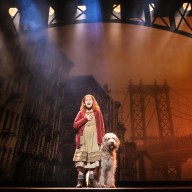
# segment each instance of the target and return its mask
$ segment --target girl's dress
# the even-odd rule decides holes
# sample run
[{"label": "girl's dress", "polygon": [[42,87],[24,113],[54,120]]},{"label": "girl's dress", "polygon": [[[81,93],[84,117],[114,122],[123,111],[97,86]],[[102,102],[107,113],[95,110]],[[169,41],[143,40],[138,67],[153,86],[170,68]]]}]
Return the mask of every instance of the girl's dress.
[{"label": "girl's dress", "polygon": [[[96,125],[95,116],[94,118],[86,123],[83,132],[83,134],[80,139],[80,148],[76,149],[75,152],[73,159],[74,162],[75,160],[75,166],[78,167],[82,167],[88,169],[93,169],[99,166],[99,162],[101,158],[100,146],[98,145],[97,138]],[[87,109],[86,114],[91,113],[94,115],[93,110],[88,111]]]}]

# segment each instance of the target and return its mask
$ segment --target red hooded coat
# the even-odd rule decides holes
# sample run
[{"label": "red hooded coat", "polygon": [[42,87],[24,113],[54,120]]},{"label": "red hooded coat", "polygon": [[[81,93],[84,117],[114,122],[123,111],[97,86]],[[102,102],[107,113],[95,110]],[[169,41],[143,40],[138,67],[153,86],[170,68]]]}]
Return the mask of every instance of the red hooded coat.
[{"label": "red hooded coat", "polygon": [[[81,110],[83,111],[79,111],[74,121],[74,128],[77,129],[78,129],[78,134],[77,132],[75,140],[76,142],[76,148],[79,148],[80,146],[80,136],[84,135],[83,134],[84,127],[85,125],[88,121],[88,120],[85,116],[85,114],[86,110]],[[97,137],[97,141],[99,146],[102,142],[102,139],[105,134],[105,132],[103,118],[102,114],[100,110],[94,110],[95,119],[96,123]]]}]

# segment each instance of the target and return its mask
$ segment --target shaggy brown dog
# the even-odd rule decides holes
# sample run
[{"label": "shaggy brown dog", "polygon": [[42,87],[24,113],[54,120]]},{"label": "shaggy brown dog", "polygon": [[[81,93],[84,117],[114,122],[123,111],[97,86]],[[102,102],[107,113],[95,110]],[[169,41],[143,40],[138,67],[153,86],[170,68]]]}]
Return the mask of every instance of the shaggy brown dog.
[{"label": "shaggy brown dog", "polygon": [[101,167],[95,171],[95,187],[110,188],[115,188],[115,176],[117,165],[117,161],[116,156],[120,143],[119,138],[113,133],[106,133],[103,138],[102,140],[101,151]]}]

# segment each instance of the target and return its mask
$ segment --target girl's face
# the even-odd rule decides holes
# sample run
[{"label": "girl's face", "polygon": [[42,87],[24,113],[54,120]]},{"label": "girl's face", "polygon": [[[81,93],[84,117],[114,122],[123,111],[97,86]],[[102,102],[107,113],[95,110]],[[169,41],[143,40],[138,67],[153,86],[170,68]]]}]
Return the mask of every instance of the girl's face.
[{"label": "girl's face", "polygon": [[85,102],[84,100],[86,108],[90,109],[91,108],[93,107],[93,100],[91,96],[86,96],[85,98]]}]

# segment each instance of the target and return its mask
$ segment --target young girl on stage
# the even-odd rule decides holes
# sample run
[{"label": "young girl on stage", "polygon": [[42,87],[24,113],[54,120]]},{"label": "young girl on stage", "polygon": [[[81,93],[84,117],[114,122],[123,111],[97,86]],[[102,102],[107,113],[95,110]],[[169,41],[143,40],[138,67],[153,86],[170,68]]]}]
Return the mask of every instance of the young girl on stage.
[{"label": "young girl on stage", "polygon": [[85,95],[82,101],[80,109],[74,121],[74,128],[77,129],[76,140],[76,148],[73,160],[75,163],[75,167],[77,168],[78,174],[78,179],[77,188],[81,188],[85,186],[85,174],[88,170],[89,172],[89,178],[88,187],[94,187],[94,169],[100,166],[101,153],[100,155],[100,147],[102,140],[103,135],[104,136],[105,132],[103,119],[102,114],[100,110],[100,108],[94,96],[90,95]]}]

